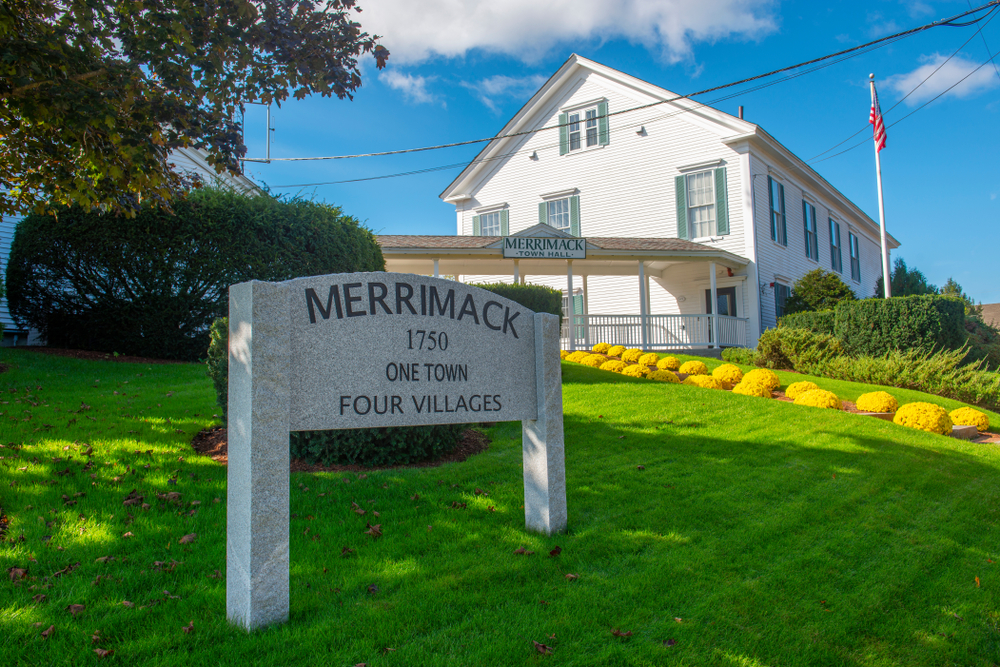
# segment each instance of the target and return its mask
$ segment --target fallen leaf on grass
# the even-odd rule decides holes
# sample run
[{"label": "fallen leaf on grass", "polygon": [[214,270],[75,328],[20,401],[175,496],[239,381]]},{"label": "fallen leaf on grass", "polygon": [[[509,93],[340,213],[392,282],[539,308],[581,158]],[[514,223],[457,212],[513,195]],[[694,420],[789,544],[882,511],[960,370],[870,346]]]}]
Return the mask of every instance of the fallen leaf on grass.
[{"label": "fallen leaf on grass", "polygon": [[458,503],[457,501],[453,501],[451,507],[457,509],[466,509],[468,504],[464,503]]},{"label": "fallen leaf on grass", "polygon": [[645,466],[641,465],[638,465],[637,468],[639,470],[645,470]]},{"label": "fallen leaf on grass", "polygon": [[193,633],[194,629],[193,624],[193,620],[191,620],[187,626],[183,626],[182,629],[185,634],[189,634]]},{"label": "fallen leaf on grass", "polygon": [[494,512],[496,511],[495,506],[488,506],[487,510],[490,512]]},{"label": "fallen leaf on grass", "polygon": [[535,552],[527,550],[522,546],[513,552],[516,555],[523,555],[527,556],[534,555]]},{"label": "fallen leaf on grass", "polygon": [[11,581],[16,581],[27,577],[28,571],[27,569],[21,568],[12,567],[7,569]]},{"label": "fallen leaf on grass", "polygon": [[677,641],[671,638],[664,641],[663,644],[669,647],[676,645]]},{"label": "fallen leaf on grass", "polygon": [[371,595],[375,595],[380,590],[377,585],[373,584],[371,584],[367,586],[367,592]]},{"label": "fallen leaf on grass", "polygon": [[395,652],[397,650],[394,648],[389,647],[385,647],[381,650],[383,654],[387,654],[391,652]]},{"label": "fallen leaf on grass", "polygon": [[420,498],[419,494],[414,494],[410,499],[414,501],[418,501]]},{"label": "fallen leaf on grass", "polygon": [[979,588],[980,586],[980,580],[978,576],[976,578],[975,576],[976,587]]},{"label": "fallen leaf on grass", "polygon": [[553,653],[553,649],[550,647],[533,640],[531,640],[536,650],[544,655],[551,654]]},{"label": "fallen leaf on grass", "polygon": [[566,574],[565,577],[568,580],[575,580],[580,578],[580,576],[581,575],[569,573],[571,574]]},{"label": "fallen leaf on grass", "polygon": [[60,577],[71,573],[72,571],[80,566],[80,562],[77,562],[62,569],[52,574],[53,578]]},{"label": "fallen leaf on grass", "polygon": [[102,563],[106,563],[113,562],[116,558],[112,556],[103,556],[105,557],[100,557],[96,559],[95,558],[95,562]]},{"label": "fallen leaf on grass", "polygon": [[45,639],[46,639],[54,633],[54,625],[50,625],[49,628],[41,632],[41,636]]},{"label": "fallen leaf on grass", "polygon": [[40,603],[45,601],[47,599],[47,595],[43,594],[39,594],[34,596],[33,596],[32,600],[36,603]]},{"label": "fallen leaf on grass", "polygon": [[144,499],[144,496],[138,493],[136,489],[133,489],[125,498],[123,502],[123,506],[137,505],[142,503]]},{"label": "fallen leaf on grass", "polygon": [[612,635],[618,637],[623,637],[623,638],[632,636],[632,631],[626,631],[622,632],[619,628],[614,628],[612,631]]},{"label": "fallen leaf on grass", "polygon": [[559,556],[562,550],[560,546],[557,545],[556,547],[549,552],[550,557],[554,557]]},{"label": "fallen leaf on grass", "polygon": [[382,536],[381,524],[372,525],[369,523],[365,525],[369,528],[363,533],[371,535],[373,539],[377,539]]},{"label": "fallen leaf on grass", "polygon": [[345,557],[350,556],[348,555],[352,553],[356,550],[350,548],[346,546],[345,545],[342,549],[342,556]]},{"label": "fallen leaf on grass", "polygon": [[95,630],[93,634],[92,635],[92,643],[98,643],[101,639],[100,635],[99,637],[100,630]]},{"label": "fallen leaf on grass", "polygon": [[113,650],[109,650],[100,648],[95,648],[94,651],[100,658],[110,657],[114,652]]},{"label": "fallen leaf on grass", "polygon": [[76,604],[72,604],[65,608],[71,615],[75,617],[79,613],[83,612],[86,609],[86,605]]},{"label": "fallen leaf on grass", "polygon": [[131,532],[126,532],[122,537],[123,539],[127,539],[133,537],[133,533]]},{"label": "fallen leaf on grass", "polygon": [[356,502],[352,501],[352,509],[356,514],[363,515],[367,512],[359,506]]},{"label": "fallen leaf on grass", "polygon": [[197,538],[197,533],[193,533],[183,536],[179,541],[180,544],[188,544],[193,543]]},{"label": "fallen leaf on grass", "polygon": [[683,619],[679,617],[674,617],[675,622],[679,623],[683,623]]},{"label": "fallen leaf on grass", "polygon": [[127,608],[131,608],[135,606],[134,603],[130,602],[131,601],[123,600],[121,604]]}]

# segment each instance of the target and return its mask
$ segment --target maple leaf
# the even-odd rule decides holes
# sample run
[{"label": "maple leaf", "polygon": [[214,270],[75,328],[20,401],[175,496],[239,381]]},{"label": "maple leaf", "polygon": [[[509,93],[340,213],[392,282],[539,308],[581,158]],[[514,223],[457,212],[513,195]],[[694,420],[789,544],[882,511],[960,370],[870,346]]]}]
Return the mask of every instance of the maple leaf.
[{"label": "maple leaf", "polygon": [[365,534],[371,535],[373,539],[377,539],[382,536],[381,524],[375,524],[374,526],[369,523],[367,523],[368,530],[364,531]]},{"label": "maple leaf", "polygon": [[359,506],[356,502],[352,501],[352,509],[356,514],[363,515],[367,512]]},{"label": "maple leaf", "polygon": [[562,550],[561,547],[557,545],[554,549],[549,552],[550,557],[554,557],[559,556]]},{"label": "maple leaf", "polygon": [[21,568],[12,567],[7,569],[11,581],[16,581],[27,577],[28,571],[27,569]]},{"label": "maple leaf", "polygon": [[50,625],[49,628],[41,632],[41,636],[45,639],[46,639],[54,633],[54,625]]},{"label": "maple leaf", "polygon": [[86,609],[86,605],[76,604],[70,604],[65,610],[69,612],[74,618],[78,613],[82,612]]},{"label": "maple leaf", "polygon": [[113,650],[109,650],[100,648],[95,648],[94,651],[100,658],[110,657],[114,652]]},{"label": "maple leaf", "polygon": [[632,632],[628,631],[622,632],[619,628],[614,628],[612,631],[613,636],[620,637],[628,637],[632,636]]},{"label": "maple leaf", "polygon": [[197,538],[197,533],[193,533],[183,536],[179,541],[180,544],[188,544],[193,543]]},{"label": "maple leaf", "polygon": [[532,640],[532,642],[536,650],[544,655],[553,654],[553,649],[546,645],[540,643],[536,641]]}]

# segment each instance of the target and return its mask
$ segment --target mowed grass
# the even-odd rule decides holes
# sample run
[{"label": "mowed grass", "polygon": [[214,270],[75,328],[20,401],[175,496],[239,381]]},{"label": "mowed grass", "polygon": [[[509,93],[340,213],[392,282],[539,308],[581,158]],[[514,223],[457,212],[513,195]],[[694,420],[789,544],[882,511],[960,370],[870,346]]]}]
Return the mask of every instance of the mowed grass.
[{"label": "mowed grass", "polygon": [[[288,623],[248,635],[225,621],[225,569],[225,469],[189,449],[191,435],[214,422],[214,397],[201,365],[133,365],[75,361],[3,350],[0,361],[12,366],[0,379],[0,440],[26,446],[0,449],[0,504],[11,522],[0,552],[0,653],[4,664],[97,664],[96,647],[116,652],[104,660],[133,665],[219,664],[442,665],[992,665],[1000,662],[999,448],[913,431],[883,421],[709,390],[631,379],[574,364],[563,363],[569,532],[549,538],[524,531],[519,423],[494,426],[490,450],[462,463],[434,468],[291,475],[291,616]],[[851,400],[865,388],[813,379]],[[144,495],[150,509],[121,504],[132,488]],[[378,540],[364,533],[369,522],[383,528]],[[10,580],[10,567],[28,569],[27,578]],[[183,494],[177,502],[156,498],[169,491]],[[87,607],[75,616],[65,609],[74,603]],[[788,373],[783,383],[807,377]],[[543,655],[533,641],[553,649]]]}]

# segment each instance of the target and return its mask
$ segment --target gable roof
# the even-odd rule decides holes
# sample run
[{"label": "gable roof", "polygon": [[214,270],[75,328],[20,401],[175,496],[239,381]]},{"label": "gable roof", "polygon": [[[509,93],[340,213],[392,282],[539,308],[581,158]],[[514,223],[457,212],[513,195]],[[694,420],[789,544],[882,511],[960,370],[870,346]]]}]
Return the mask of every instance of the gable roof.
[{"label": "gable roof", "polygon": [[[488,143],[439,196],[444,202],[455,203],[470,198],[473,186],[484,171],[493,167],[494,160],[509,152],[515,144],[523,139],[524,134],[540,131],[557,132],[556,125],[542,131],[541,124],[550,116],[545,113],[547,105],[562,92],[564,85],[571,81],[582,71],[591,72],[673,109],[686,112],[677,117],[697,124],[718,134],[722,143],[732,146],[745,142],[750,142],[780,163],[779,167],[788,170],[812,189],[822,192],[830,199],[836,202],[874,235],[879,235],[879,225],[842,193],[806,163],[759,126],[729,114],[686,98],[680,98],[673,92],[573,53],[563,64],[516,113],[497,134],[497,138]],[[886,235],[889,247],[896,248],[901,244],[890,235]]]}]

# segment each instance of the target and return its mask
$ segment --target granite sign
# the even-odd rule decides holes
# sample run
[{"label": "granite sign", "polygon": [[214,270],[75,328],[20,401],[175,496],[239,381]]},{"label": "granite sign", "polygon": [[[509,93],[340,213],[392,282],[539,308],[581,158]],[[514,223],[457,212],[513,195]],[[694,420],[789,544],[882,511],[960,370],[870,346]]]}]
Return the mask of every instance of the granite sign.
[{"label": "granite sign", "polygon": [[526,527],[549,535],[566,527],[565,485],[558,316],[533,312],[491,292],[452,281],[409,274],[357,273],[302,278],[281,283],[249,282],[230,287],[229,343],[227,617],[248,629],[288,619],[289,431],[297,431],[491,421],[522,421]]},{"label": "granite sign", "polygon": [[502,239],[503,258],[524,259],[586,259],[586,238],[534,237],[525,237],[509,236]]}]

